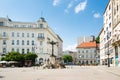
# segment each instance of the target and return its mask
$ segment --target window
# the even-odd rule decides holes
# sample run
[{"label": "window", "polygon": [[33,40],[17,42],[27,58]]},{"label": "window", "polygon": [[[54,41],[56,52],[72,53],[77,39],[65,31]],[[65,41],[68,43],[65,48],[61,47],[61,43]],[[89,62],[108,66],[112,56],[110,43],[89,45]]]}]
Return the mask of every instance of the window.
[{"label": "window", "polygon": [[14,25],[14,27],[18,27],[18,25]]},{"label": "window", "polygon": [[84,55],[82,55],[82,58],[84,58]]},{"label": "window", "polygon": [[12,32],[12,37],[14,37],[14,32]]},{"label": "window", "polygon": [[34,41],[32,41],[32,45],[34,45]]},{"label": "window", "polygon": [[94,53],[96,53],[96,50],[94,50]]},{"label": "window", "polygon": [[34,38],[34,33],[32,33],[32,38]]},{"label": "window", "polygon": [[33,46],[32,48],[32,52],[35,53],[35,50]]},{"label": "window", "polygon": [[23,28],[27,26],[25,25],[21,25],[22,28],[23,26]]},{"label": "window", "polygon": [[91,53],[91,58],[93,58],[92,55]]},{"label": "window", "polygon": [[41,42],[40,40],[40,46],[44,45],[43,44],[42,40]]},{"label": "window", "polygon": [[38,38],[44,38],[44,33],[38,33]]},{"label": "window", "polygon": [[40,24],[40,28],[44,28],[43,24]]},{"label": "window", "polygon": [[12,45],[14,45],[14,40],[12,40]]},{"label": "window", "polygon": [[3,37],[6,37],[6,32],[3,32]]},{"label": "window", "polygon": [[111,9],[111,5],[109,5],[109,11]]},{"label": "window", "polygon": [[14,51],[14,49],[13,47],[11,51]]},{"label": "window", "polygon": [[80,50],[78,50],[78,53],[80,53]]},{"label": "window", "polygon": [[109,27],[111,28],[111,23],[109,23]]},{"label": "window", "polygon": [[29,45],[29,40],[27,40],[27,45]]},{"label": "window", "polygon": [[3,48],[3,53],[6,53],[6,48]]},{"label": "window", "polygon": [[22,40],[22,45],[24,45],[24,40]]},{"label": "window", "polygon": [[84,50],[81,52],[84,53]]},{"label": "window", "polygon": [[24,37],[24,33],[22,33],[22,37]]},{"label": "window", "polygon": [[17,33],[17,37],[19,37],[19,33]]},{"label": "window", "polygon": [[17,45],[19,45],[19,40],[17,40]]},{"label": "window", "polygon": [[6,40],[3,40],[3,45],[6,45]]},{"label": "window", "polygon": [[108,31],[108,27],[107,26],[106,31]]},{"label": "window", "polygon": [[111,19],[111,13],[109,16],[109,19]]},{"label": "window", "polygon": [[88,53],[88,50],[86,50],[86,53]]},{"label": "window", "polygon": [[88,54],[86,54],[86,58],[88,58]]},{"label": "window", "polygon": [[117,10],[118,12],[118,8],[119,8],[117,4]]},{"label": "window", "polygon": [[27,49],[27,53],[29,53],[29,49]]},{"label": "window", "polygon": [[22,54],[26,53],[25,52],[23,48],[22,50]]},{"label": "window", "polygon": [[104,35],[106,32],[107,31],[104,31]]},{"label": "window", "polygon": [[110,33],[110,38],[111,36],[111,31]]},{"label": "window", "polygon": [[29,37],[29,33],[27,33],[27,37]]},{"label": "window", "polygon": [[116,15],[116,9],[114,9],[114,15]]},{"label": "window", "polygon": [[104,38],[104,43],[106,40],[106,38]]},{"label": "window", "polygon": [[43,48],[40,48],[40,53],[43,53]]},{"label": "window", "polygon": [[31,28],[34,26],[32,25],[27,26],[30,28]]},{"label": "window", "polygon": [[4,26],[4,23],[2,22],[0,22],[0,26]]},{"label": "window", "polygon": [[19,52],[19,48],[18,47],[16,51]]}]

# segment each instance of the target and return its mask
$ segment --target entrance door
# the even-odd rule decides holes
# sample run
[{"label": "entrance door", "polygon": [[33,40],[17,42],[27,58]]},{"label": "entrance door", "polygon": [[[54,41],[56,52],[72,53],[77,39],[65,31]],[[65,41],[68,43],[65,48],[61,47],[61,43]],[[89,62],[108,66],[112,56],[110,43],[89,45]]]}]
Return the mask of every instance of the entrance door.
[{"label": "entrance door", "polygon": [[119,65],[118,56],[118,46],[115,46],[115,66],[118,66]]}]

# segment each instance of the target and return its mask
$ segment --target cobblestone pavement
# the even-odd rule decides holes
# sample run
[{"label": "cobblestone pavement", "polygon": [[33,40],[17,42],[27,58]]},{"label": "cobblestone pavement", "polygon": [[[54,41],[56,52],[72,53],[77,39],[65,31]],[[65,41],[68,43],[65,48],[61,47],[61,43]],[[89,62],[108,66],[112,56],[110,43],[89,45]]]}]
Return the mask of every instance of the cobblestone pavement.
[{"label": "cobblestone pavement", "polygon": [[0,80],[120,80],[120,67],[110,67],[110,68],[103,66],[67,66],[67,68],[65,69],[42,69],[39,67],[23,68],[0,68]]}]

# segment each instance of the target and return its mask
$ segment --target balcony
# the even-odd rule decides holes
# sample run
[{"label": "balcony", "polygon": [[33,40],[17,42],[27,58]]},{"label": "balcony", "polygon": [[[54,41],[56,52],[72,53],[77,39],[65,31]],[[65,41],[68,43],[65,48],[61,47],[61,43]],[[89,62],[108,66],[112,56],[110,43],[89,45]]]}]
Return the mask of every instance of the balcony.
[{"label": "balcony", "polygon": [[114,34],[112,40],[112,45],[115,46],[116,44],[120,44],[120,35],[118,34]]},{"label": "balcony", "polygon": [[8,35],[4,35],[0,34],[0,39],[8,39]]},{"label": "balcony", "polygon": [[44,40],[46,38],[43,36],[38,36],[37,39],[40,40]]}]

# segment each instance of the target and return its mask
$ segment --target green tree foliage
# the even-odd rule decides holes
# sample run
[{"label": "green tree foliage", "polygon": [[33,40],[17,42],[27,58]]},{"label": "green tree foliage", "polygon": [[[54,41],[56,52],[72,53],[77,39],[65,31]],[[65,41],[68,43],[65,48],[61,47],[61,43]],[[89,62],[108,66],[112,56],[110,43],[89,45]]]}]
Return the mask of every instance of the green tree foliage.
[{"label": "green tree foliage", "polygon": [[6,54],[5,57],[4,57],[0,60],[11,61],[19,61],[30,60],[35,61],[35,58],[37,58],[37,55],[32,53],[25,54],[21,54],[17,52],[10,52]]},{"label": "green tree foliage", "polygon": [[10,53],[6,54],[6,56],[2,58],[2,60],[9,61],[23,61],[24,59],[24,55],[21,54],[17,52],[8,52]]},{"label": "green tree foliage", "polygon": [[99,35],[96,39],[96,43],[100,43],[100,38]]},{"label": "green tree foliage", "polygon": [[65,63],[70,62],[74,61],[73,60],[72,56],[70,55],[65,55],[61,58],[63,59]]},{"label": "green tree foliage", "polygon": [[35,62],[35,58],[39,57],[35,54],[33,53],[27,53],[25,56],[25,60],[33,60],[31,61]]}]

